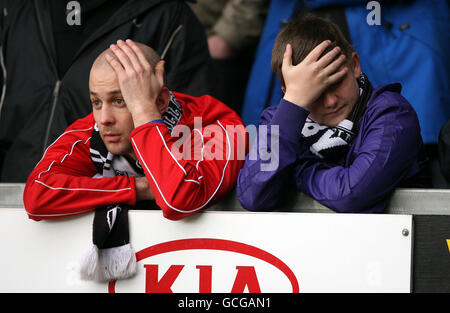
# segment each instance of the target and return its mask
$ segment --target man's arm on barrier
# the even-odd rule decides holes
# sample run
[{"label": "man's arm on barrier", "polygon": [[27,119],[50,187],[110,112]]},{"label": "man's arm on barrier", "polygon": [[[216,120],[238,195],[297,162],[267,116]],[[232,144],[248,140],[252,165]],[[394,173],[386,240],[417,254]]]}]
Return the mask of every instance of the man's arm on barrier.
[{"label": "man's arm on barrier", "polygon": [[[236,159],[234,153],[238,148],[239,140],[235,140],[233,134],[226,129],[230,125],[244,127],[233,120],[228,119],[227,114],[221,113],[219,119],[214,123],[192,131],[185,127],[187,134],[182,141],[183,148],[177,147],[180,142],[180,138],[172,136],[165,123],[151,123],[140,126],[131,133],[130,138],[137,157],[143,166],[146,175],[158,205],[162,210],[165,217],[174,220],[178,220],[198,212],[216,202],[234,187],[239,170],[242,166],[243,160]],[[218,101],[208,96],[199,97],[206,108],[219,110]],[[238,136],[246,136],[243,134],[238,133]]]},{"label": "man's arm on barrier", "polygon": [[97,171],[91,159],[89,150],[90,146],[90,138],[92,133],[93,119],[91,115],[74,123],[47,149],[43,157],[28,178],[24,193],[24,202],[25,208],[30,218],[35,220],[64,218],[89,212],[98,207],[119,202],[134,205],[136,201],[136,194],[134,177],[93,178]]}]

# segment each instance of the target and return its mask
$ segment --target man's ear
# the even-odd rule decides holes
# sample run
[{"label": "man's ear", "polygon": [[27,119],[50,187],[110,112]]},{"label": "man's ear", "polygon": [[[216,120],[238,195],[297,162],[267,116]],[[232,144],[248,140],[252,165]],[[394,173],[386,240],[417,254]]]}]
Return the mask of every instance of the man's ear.
[{"label": "man's ear", "polygon": [[281,86],[282,91],[285,95],[286,92],[286,90],[285,86]]},{"label": "man's ear", "polygon": [[161,114],[162,114],[167,110],[170,100],[170,94],[169,89],[165,86],[164,85],[161,89],[159,94],[156,100],[156,104]]}]

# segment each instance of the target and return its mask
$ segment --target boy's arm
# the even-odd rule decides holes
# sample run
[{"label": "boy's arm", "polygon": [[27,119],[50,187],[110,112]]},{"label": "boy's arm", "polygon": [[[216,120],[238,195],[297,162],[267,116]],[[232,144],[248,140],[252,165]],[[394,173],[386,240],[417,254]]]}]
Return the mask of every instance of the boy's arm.
[{"label": "boy's arm", "polygon": [[87,118],[76,122],[65,131],[46,151],[43,157],[31,173],[26,184],[23,197],[25,208],[30,218],[35,220],[64,218],[89,212],[98,207],[120,202],[135,205],[136,197],[134,177],[93,178],[97,171],[91,160],[89,149],[93,123],[87,123]]},{"label": "boy's arm", "polygon": [[374,112],[370,112],[370,121],[365,124],[370,125],[363,135],[363,142],[360,149],[355,154],[353,162],[347,167],[333,166],[317,159],[311,153],[307,152],[299,157],[298,164],[295,169],[295,176],[298,189],[309,195],[322,204],[338,212],[380,212],[384,210],[386,198],[403,179],[407,178],[416,165],[416,161],[421,148],[420,129],[416,114],[413,110],[397,103],[402,101],[398,95],[397,102],[391,103]]},{"label": "boy's arm", "polygon": [[[301,142],[301,131],[304,123],[308,115],[307,111],[287,101],[282,99],[279,105],[265,110],[261,116],[260,127],[258,134],[259,138],[255,138],[255,142],[252,146],[250,152],[246,157],[244,166],[238,176],[237,195],[242,206],[248,210],[255,211],[274,209],[283,195],[283,191],[287,185],[293,182],[292,175],[297,156],[304,148]],[[266,151],[270,149],[271,158],[265,157],[266,161],[262,159],[261,152]],[[267,127],[267,135],[262,130],[261,125]],[[265,166],[267,170],[263,170]]]}]

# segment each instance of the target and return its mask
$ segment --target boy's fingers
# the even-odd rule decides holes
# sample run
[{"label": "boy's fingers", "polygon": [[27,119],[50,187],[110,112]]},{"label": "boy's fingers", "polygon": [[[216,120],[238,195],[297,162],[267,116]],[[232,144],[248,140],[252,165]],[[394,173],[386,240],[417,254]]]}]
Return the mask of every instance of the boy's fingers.
[{"label": "boy's fingers", "polygon": [[328,52],[317,61],[317,63],[320,67],[324,68],[334,61],[339,55],[341,53],[341,49],[340,47],[336,47],[334,48]]},{"label": "boy's fingers", "polygon": [[282,67],[282,69],[285,68],[292,66],[292,47],[289,43],[288,45],[287,43],[285,51],[283,58]]},{"label": "boy's fingers", "polygon": [[341,66],[345,63],[346,57],[346,56],[342,54],[333,61],[332,63],[325,67],[324,72],[327,75],[331,75],[340,69]]},{"label": "boy's fingers", "polygon": [[305,61],[309,63],[316,62],[325,50],[331,43],[331,41],[329,40],[325,40],[319,44],[308,54],[304,60]]},{"label": "boy's fingers", "polygon": [[347,73],[348,69],[347,65],[340,70],[333,74],[329,76],[327,80],[327,84],[331,85],[336,83],[343,79]]}]

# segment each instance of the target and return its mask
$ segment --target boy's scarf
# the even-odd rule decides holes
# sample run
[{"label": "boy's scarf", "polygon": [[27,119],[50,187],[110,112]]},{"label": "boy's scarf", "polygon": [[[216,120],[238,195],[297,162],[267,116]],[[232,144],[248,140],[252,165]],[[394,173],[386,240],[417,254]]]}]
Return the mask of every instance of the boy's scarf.
[{"label": "boy's scarf", "polygon": [[310,148],[310,151],[322,159],[329,161],[337,160],[347,153],[349,145],[357,132],[357,126],[366,108],[369,99],[372,93],[372,86],[366,75],[363,72],[357,80],[359,87],[359,98],[357,102],[354,106],[348,117],[340,122],[336,127],[331,127],[320,125],[309,118],[308,117],[302,130],[302,134],[307,144]]},{"label": "boy's scarf", "polygon": [[[130,243],[129,236],[128,214],[129,206],[122,203],[115,204],[96,209],[93,224],[93,244],[91,248],[84,256],[81,261],[80,270],[80,275],[83,280],[95,280],[101,282],[128,278],[134,276],[136,272],[136,258],[135,253]],[[94,178],[121,176],[131,176],[140,177],[144,176],[144,172],[138,160],[134,161],[131,157],[123,155],[115,155],[109,152],[101,138],[97,125],[95,125],[92,135],[90,148],[91,158],[99,173]],[[162,117],[164,122],[171,132],[181,118],[182,114],[182,107],[176,100],[173,94],[171,94],[169,106]]]}]

